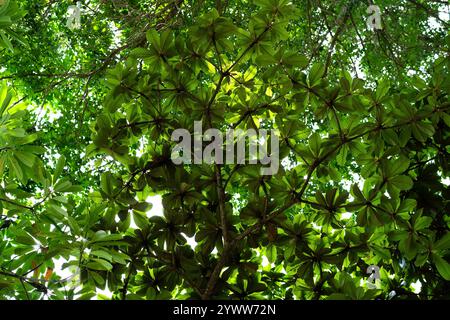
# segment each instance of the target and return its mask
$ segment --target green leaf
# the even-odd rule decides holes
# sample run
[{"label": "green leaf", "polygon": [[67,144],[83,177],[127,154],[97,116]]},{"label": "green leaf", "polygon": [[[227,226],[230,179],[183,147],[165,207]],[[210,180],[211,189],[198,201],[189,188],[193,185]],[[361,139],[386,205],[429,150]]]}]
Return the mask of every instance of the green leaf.
[{"label": "green leaf", "polygon": [[321,64],[317,63],[315,63],[312,67],[310,71],[308,79],[309,81],[309,86],[312,87],[313,87],[319,83],[325,72],[325,66]]},{"label": "green leaf", "polygon": [[257,57],[255,61],[256,61],[257,64],[261,66],[265,66],[277,63],[276,58],[271,55],[267,54],[265,54]]},{"label": "green leaf", "polygon": [[102,286],[105,282],[105,281],[98,273],[93,271],[89,271],[89,276],[91,276],[98,285]]},{"label": "green leaf", "polygon": [[434,250],[440,251],[442,250],[446,250],[450,248],[450,232],[447,232],[442,238],[435,242],[433,246]]},{"label": "green leaf", "polygon": [[303,55],[299,55],[298,53],[292,53],[288,54],[285,54],[283,57],[283,63],[290,66],[293,66],[301,68],[305,68],[308,64],[309,61],[307,57]]},{"label": "green leaf", "polygon": [[14,281],[4,280],[0,279],[0,290],[3,289],[13,286],[15,284]]},{"label": "green leaf", "polygon": [[431,217],[423,216],[417,219],[414,225],[414,229],[417,230],[421,230],[427,228],[431,225],[433,219]]},{"label": "green leaf", "polygon": [[103,191],[104,192],[108,195],[112,195],[112,186],[111,175],[108,173],[103,173],[101,176],[101,187]]},{"label": "green leaf", "polygon": [[375,95],[376,101],[380,101],[388,92],[390,87],[390,84],[388,80],[386,79],[382,79],[379,83],[377,87]]},{"label": "green leaf", "polygon": [[56,181],[58,179],[62,172],[64,168],[66,161],[66,160],[65,156],[61,155],[58,160],[53,176],[54,181]]},{"label": "green leaf", "polygon": [[413,183],[412,179],[408,176],[402,175],[398,176],[396,176],[392,178],[389,179],[389,182],[398,189],[401,190],[408,190],[412,188],[413,187]]},{"label": "green leaf", "polygon": [[34,238],[27,232],[18,228],[9,228],[9,229],[14,237],[15,240],[19,243],[33,246],[34,244],[35,246],[36,242]]},{"label": "green leaf", "polygon": [[433,262],[434,262],[439,273],[445,280],[450,281],[450,264],[437,254],[433,254],[432,256]]},{"label": "green leaf", "polygon": [[15,175],[19,181],[23,181],[24,177],[23,172],[21,167],[17,161],[14,157],[8,157],[9,163]]},{"label": "green leaf", "polygon": [[402,247],[406,257],[408,260],[412,260],[416,255],[418,251],[418,245],[413,236],[409,235],[403,243],[404,244]]},{"label": "green leaf", "polygon": [[277,255],[277,250],[275,245],[269,245],[266,250],[266,256],[270,263],[274,263],[276,261]]},{"label": "green leaf", "polygon": [[122,235],[118,234],[106,234],[97,232],[94,237],[92,241],[93,242],[98,242],[115,241],[122,240]]},{"label": "green leaf", "polygon": [[89,269],[103,271],[108,271],[112,270],[113,266],[107,261],[102,259],[92,259],[92,261],[87,263],[86,266]]},{"label": "green leaf", "polygon": [[109,253],[105,251],[101,250],[93,250],[90,254],[90,255],[99,257],[104,259],[110,262],[112,261],[112,255]]},{"label": "green leaf", "polygon": [[140,229],[144,229],[148,227],[149,225],[148,217],[143,213],[141,213],[136,211],[134,212],[133,213],[133,219],[135,223]]},{"label": "green leaf", "polygon": [[15,151],[14,154],[22,163],[31,168],[33,165],[35,161],[35,156],[31,154],[19,151]]},{"label": "green leaf", "polygon": [[152,53],[148,49],[142,48],[136,48],[132,50],[130,54],[131,57],[143,59],[150,57],[151,57]]},{"label": "green leaf", "polygon": [[311,152],[315,158],[318,158],[320,154],[321,143],[321,139],[319,134],[317,133],[313,133],[309,139],[309,145]]}]

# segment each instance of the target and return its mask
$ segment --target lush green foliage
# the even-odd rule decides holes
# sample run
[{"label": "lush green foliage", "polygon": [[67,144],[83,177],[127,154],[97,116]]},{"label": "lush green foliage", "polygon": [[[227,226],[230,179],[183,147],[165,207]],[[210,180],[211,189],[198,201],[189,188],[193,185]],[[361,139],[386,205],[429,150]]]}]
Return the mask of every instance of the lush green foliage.
[{"label": "lush green foliage", "polygon": [[[113,299],[375,299],[428,299],[448,297],[450,276],[449,189],[450,164],[449,39],[445,29],[449,24],[439,15],[440,1],[380,1],[384,29],[375,31],[366,29],[366,3],[350,1],[337,4],[333,1],[240,0],[232,1],[130,1],[128,6],[88,0],[81,30],[69,31],[63,21],[69,2],[21,1],[22,15],[11,1],[11,25],[0,26],[3,41],[0,101],[0,297],[22,299],[61,299],[105,297],[97,291],[107,289]],[[193,132],[194,121],[202,120],[205,128],[273,129],[279,134],[281,167],[275,176],[261,176],[259,165],[173,165],[171,133],[181,127]],[[76,267],[80,272],[80,284],[69,286],[54,266],[64,260],[63,268]],[[381,277],[376,290],[366,284],[368,265],[378,265]],[[149,209],[162,197],[160,212]],[[428,26],[433,18],[438,27]]]}]

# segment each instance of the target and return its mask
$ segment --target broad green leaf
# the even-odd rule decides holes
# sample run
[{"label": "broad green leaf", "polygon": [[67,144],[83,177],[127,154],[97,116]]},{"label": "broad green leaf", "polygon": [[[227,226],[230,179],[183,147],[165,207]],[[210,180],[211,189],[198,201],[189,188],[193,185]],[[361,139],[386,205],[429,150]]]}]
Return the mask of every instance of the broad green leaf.
[{"label": "broad green leaf", "polygon": [[432,257],[433,260],[439,273],[445,280],[450,281],[450,264],[437,254],[433,254]]}]

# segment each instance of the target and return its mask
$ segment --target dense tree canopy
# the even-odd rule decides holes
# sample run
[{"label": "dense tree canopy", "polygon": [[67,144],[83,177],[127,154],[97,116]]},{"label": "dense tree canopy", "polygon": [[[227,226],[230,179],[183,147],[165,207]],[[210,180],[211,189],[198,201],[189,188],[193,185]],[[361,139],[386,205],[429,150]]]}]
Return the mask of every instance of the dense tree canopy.
[{"label": "dense tree canopy", "polygon": [[[66,22],[72,1],[34,0],[0,0],[0,289],[1,299],[448,299],[450,282],[450,147],[449,6],[446,1],[402,0],[357,1],[315,0],[184,0],[81,1],[81,28],[71,28]],[[196,121],[202,121],[203,129],[273,130],[267,140],[279,139],[279,170],[273,175],[262,174],[262,164],[238,163],[174,164],[172,132],[182,128],[193,134]],[[372,28],[367,22],[369,5],[380,7],[381,28]],[[368,266],[379,267],[379,281],[368,283]]]}]

